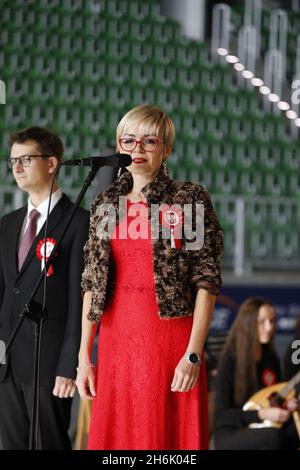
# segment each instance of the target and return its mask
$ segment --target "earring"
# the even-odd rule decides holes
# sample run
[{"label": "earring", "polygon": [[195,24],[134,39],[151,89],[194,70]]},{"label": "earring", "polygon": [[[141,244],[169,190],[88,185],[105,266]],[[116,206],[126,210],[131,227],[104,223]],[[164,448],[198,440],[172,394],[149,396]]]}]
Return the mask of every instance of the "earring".
[{"label": "earring", "polygon": [[165,160],[162,165],[164,175],[167,177],[169,177],[169,174],[167,164]]},{"label": "earring", "polygon": [[118,170],[117,174],[117,178],[119,178],[121,176],[122,168],[123,167],[119,167]]}]

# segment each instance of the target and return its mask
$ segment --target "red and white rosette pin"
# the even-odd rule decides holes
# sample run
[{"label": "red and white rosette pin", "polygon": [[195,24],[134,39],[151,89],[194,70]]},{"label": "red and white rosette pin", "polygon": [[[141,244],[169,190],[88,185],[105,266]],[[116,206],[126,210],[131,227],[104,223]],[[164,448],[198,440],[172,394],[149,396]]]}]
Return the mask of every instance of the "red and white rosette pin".
[{"label": "red and white rosette pin", "polygon": [[262,375],[262,381],[265,387],[273,385],[277,383],[277,378],[276,374],[272,369],[268,368],[267,368],[263,370]]},{"label": "red and white rosette pin", "polygon": [[[44,267],[50,256],[53,249],[56,244],[56,240],[53,238],[49,238],[49,236],[46,240],[44,239],[40,240],[36,248],[36,255],[41,261],[41,271],[43,271]],[[53,267],[54,266],[50,265],[47,272],[47,277],[49,277],[54,274],[53,273]],[[45,253],[46,255],[46,260],[45,257]]]},{"label": "red and white rosette pin", "polygon": [[161,210],[161,224],[170,229],[171,244],[171,248],[181,248],[181,242],[182,232],[181,227],[183,223],[183,216],[181,210],[172,206],[164,205]]}]

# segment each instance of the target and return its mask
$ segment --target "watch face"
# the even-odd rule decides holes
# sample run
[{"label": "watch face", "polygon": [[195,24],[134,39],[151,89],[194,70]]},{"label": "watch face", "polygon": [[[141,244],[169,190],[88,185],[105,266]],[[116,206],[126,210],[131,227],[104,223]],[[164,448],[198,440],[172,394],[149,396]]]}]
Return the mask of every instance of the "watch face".
[{"label": "watch face", "polygon": [[198,354],[192,353],[189,356],[189,358],[190,362],[194,364],[198,363],[199,359],[197,355]]}]

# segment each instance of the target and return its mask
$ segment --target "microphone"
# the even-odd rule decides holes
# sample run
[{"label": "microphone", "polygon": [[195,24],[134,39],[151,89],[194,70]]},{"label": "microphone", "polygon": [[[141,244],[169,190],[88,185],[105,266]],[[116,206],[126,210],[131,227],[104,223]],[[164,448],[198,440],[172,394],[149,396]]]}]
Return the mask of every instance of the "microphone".
[{"label": "microphone", "polygon": [[130,155],[117,153],[107,156],[95,156],[87,158],[80,159],[66,160],[63,161],[62,165],[71,166],[92,166],[93,162],[97,163],[98,167],[106,166],[117,167],[127,167],[132,163],[132,159]]}]

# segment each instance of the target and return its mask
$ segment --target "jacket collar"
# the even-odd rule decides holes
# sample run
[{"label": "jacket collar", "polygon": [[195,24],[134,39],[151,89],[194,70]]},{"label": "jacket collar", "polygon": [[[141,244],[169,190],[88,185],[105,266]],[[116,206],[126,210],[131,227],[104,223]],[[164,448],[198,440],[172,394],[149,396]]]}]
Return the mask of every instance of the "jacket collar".
[{"label": "jacket collar", "polygon": [[[150,182],[141,189],[142,194],[146,197],[148,204],[161,202],[165,193],[170,189],[170,185],[173,185],[173,181],[169,176],[165,170],[164,164],[162,165],[154,180]],[[133,179],[131,174],[129,171],[125,171],[104,193],[105,201],[109,201],[117,204],[119,196],[124,196],[129,193],[133,186]]]},{"label": "jacket collar", "polygon": [[[71,203],[68,197],[64,193],[61,198],[51,212],[49,216],[48,228],[47,232],[47,236],[50,237],[58,224],[63,220],[64,220],[70,208]],[[36,247],[38,241],[44,238],[45,223],[41,228],[30,248],[22,266],[20,270],[17,275],[17,280],[21,276],[26,269],[35,254]],[[24,212],[24,216],[27,209],[23,208]]]}]

